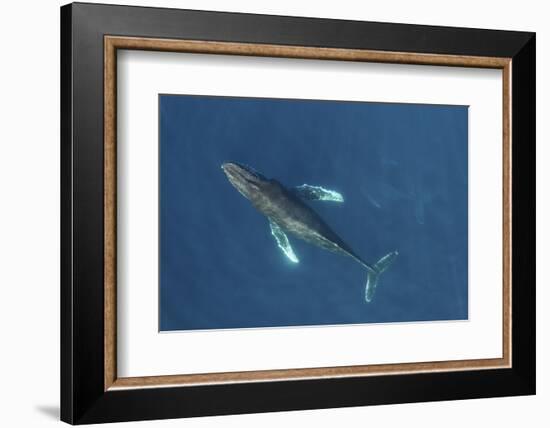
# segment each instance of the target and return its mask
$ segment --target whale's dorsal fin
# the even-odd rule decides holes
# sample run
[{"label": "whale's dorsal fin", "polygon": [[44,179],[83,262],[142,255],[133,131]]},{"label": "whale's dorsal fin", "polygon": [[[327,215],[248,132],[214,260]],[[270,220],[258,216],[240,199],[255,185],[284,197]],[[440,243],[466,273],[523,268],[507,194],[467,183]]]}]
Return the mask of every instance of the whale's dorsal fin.
[{"label": "whale's dorsal fin", "polygon": [[293,188],[293,192],[297,195],[303,199],[307,200],[316,201],[323,201],[344,202],[344,198],[340,193],[333,190],[326,189],[320,186],[314,186],[306,184],[302,184],[304,185],[297,186]]},{"label": "whale's dorsal fin", "polygon": [[298,263],[299,261],[290,244],[287,236],[280,226],[271,219],[269,219],[270,224],[271,232],[275,239],[279,247],[287,257],[291,261],[294,263]]}]

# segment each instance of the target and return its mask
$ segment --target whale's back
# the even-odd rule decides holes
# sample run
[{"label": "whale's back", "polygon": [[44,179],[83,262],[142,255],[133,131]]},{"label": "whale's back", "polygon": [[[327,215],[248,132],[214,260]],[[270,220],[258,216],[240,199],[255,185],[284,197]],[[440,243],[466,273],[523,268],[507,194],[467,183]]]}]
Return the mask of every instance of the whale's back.
[{"label": "whale's back", "polygon": [[251,201],[255,208],[277,224],[286,232],[307,242],[332,251],[345,253],[354,257],[358,258],[347,244],[339,237],[313,208],[294,193],[286,188],[276,180],[270,180],[262,190],[261,195],[257,198]]}]

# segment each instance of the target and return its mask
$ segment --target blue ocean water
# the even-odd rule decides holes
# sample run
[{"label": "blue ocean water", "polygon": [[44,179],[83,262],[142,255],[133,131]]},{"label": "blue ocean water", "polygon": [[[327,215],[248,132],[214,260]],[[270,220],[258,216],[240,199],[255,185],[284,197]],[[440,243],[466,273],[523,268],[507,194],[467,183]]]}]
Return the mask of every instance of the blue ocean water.
[{"label": "blue ocean water", "polygon": [[[160,197],[159,311],[160,330],[212,329],[468,319],[468,111],[466,106],[423,105],[171,95],[159,95]],[[294,264],[285,257],[272,237],[268,222],[228,181],[220,167],[224,161],[239,161],[288,186],[311,184],[335,190],[344,195],[345,203],[315,201],[310,204],[359,256],[371,264],[393,249],[400,252],[395,262],[381,277],[373,302],[364,302],[366,270],[351,258],[338,255],[288,236],[301,263]]]}]

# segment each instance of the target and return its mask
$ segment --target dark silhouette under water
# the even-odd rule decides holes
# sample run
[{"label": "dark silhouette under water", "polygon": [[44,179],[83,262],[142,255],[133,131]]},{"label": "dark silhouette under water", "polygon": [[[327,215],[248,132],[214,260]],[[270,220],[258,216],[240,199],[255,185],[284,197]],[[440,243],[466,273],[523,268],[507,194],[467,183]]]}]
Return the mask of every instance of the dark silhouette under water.
[{"label": "dark silhouette under water", "polygon": [[380,274],[384,272],[392,263],[398,255],[398,251],[392,251],[372,265],[365,262],[350,248],[304,200],[308,201],[319,200],[343,202],[343,197],[338,193],[318,186],[304,185],[288,189],[275,179],[268,179],[251,168],[234,162],[227,162],[221,166],[231,184],[246,198],[250,201],[255,208],[269,219],[272,234],[280,248],[289,259],[295,263],[299,261],[290,244],[286,233],[291,234],[305,241],[330,251],[351,257],[367,269],[367,280],[365,290],[365,301],[370,302],[374,295]]}]

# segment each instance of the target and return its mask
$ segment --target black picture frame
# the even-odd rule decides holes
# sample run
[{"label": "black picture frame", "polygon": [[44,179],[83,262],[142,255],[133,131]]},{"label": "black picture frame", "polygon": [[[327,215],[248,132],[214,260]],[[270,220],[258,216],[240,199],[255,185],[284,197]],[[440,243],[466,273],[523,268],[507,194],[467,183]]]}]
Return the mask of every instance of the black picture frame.
[{"label": "black picture frame", "polygon": [[[259,15],[76,3],[61,7],[61,420],[76,424],[306,409],[535,394],[535,33]],[[119,390],[104,390],[104,181],[104,97],[104,35],[358,49],[435,54],[504,57],[512,59],[512,252],[512,368],[337,378]]]}]

